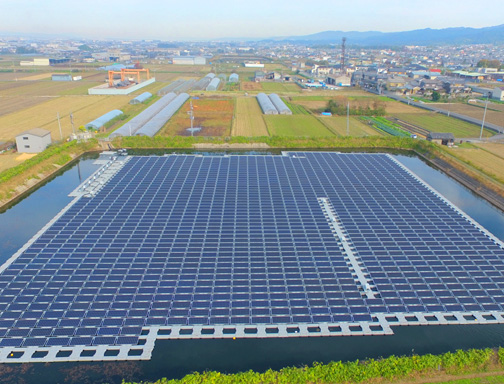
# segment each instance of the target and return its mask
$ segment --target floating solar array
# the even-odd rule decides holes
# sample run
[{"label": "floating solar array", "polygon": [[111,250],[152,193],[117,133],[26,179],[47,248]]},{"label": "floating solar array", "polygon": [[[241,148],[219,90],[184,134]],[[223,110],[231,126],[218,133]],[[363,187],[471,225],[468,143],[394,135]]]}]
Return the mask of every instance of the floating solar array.
[{"label": "floating solar array", "polygon": [[504,323],[504,245],[422,182],[388,154],[287,153],[282,156],[256,155],[230,156],[173,155],[161,157],[117,157],[73,193],[76,198],[37,235],[0,268],[0,362],[149,359],[156,339],[169,338],[267,337],[392,334],[391,325],[414,324],[439,324]]}]

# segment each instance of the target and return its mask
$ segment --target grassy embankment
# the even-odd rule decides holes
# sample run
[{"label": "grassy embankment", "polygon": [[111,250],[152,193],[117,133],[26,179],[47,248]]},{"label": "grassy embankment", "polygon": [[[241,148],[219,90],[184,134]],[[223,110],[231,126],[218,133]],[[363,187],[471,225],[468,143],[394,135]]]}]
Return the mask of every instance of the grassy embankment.
[{"label": "grassy embankment", "polygon": [[8,202],[17,196],[25,192],[60,169],[64,166],[84,153],[90,151],[98,149],[96,140],[90,140],[89,142],[83,143],[78,143],[74,141],[66,143],[52,145],[42,152],[18,165],[0,172],[0,206]]},{"label": "grassy embankment", "polygon": [[445,381],[449,378],[472,375],[473,380],[477,377],[492,374],[502,374],[504,362],[504,349],[502,348],[496,351],[488,348],[479,350],[473,349],[466,351],[459,350],[454,353],[450,352],[440,355],[418,355],[397,357],[393,356],[380,360],[370,359],[365,361],[333,362],[326,364],[315,363],[311,366],[284,368],[278,371],[271,370],[261,373],[250,371],[233,374],[225,374],[217,372],[192,373],[179,380],[160,379],[154,384],[196,384],[211,383],[218,384],[245,383],[249,384],[258,383],[264,384],[271,383],[279,384],[326,383],[397,383],[434,382]]}]

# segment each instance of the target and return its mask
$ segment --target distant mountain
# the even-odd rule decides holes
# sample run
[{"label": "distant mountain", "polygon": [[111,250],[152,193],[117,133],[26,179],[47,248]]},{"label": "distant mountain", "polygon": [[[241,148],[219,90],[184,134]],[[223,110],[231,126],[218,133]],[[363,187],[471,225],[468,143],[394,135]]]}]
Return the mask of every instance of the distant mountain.
[{"label": "distant mountain", "polygon": [[353,45],[376,46],[411,45],[432,45],[455,44],[475,44],[504,43],[504,24],[498,26],[481,28],[468,28],[464,27],[440,29],[423,29],[401,32],[391,32],[387,33],[375,31],[362,32],[352,31],[347,32],[339,31],[327,31],[309,35],[302,36],[282,37],[271,38],[267,40],[278,41],[306,43],[321,43],[325,44],[332,43],[340,44],[342,37],[347,37],[348,43]]}]

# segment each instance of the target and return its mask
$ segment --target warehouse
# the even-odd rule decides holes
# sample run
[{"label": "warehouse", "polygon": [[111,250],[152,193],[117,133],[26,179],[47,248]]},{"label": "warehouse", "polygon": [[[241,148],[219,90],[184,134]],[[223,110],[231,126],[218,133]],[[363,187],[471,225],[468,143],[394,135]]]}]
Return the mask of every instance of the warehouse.
[{"label": "warehouse", "polygon": [[18,153],[38,153],[43,151],[51,142],[51,136],[50,131],[43,129],[39,128],[35,128],[24,132],[16,136],[16,145]]}]

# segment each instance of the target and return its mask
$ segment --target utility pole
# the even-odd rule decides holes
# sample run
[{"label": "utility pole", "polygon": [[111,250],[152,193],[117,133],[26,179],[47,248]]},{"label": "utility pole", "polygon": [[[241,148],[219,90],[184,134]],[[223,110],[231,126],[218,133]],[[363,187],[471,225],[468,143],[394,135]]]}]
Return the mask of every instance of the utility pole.
[{"label": "utility pole", "polygon": [[347,102],[347,136],[351,136],[349,134],[349,102]]},{"label": "utility pole", "polygon": [[75,134],[76,133],[75,130],[73,118],[73,114],[71,111],[70,116],[71,124],[72,128],[72,132]]},{"label": "utility pole", "polygon": [[61,141],[63,141],[62,129],[61,126],[59,112],[57,112],[57,118],[59,127],[60,137]]},{"label": "utility pole", "polygon": [[189,114],[191,127],[190,128],[191,136],[194,136],[194,131],[193,122],[194,118],[193,107],[192,100],[190,100],[190,111],[186,113],[188,113]]},{"label": "utility pole", "polygon": [[484,113],[483,117],[482,124],[480,132],[480,136],[479,139],[481,140],[482,138],[483,130],[485,122],[486,115],[488,103],[488,96],[487,94],[487,99],[485,105]]},{"label": "utility pole", "polygon": [[342,40],[341,53],[341,57],[340,68],[341,74],[345,74],[345,55],[346,39],[347,41],[346,37],[343,37]]}]

